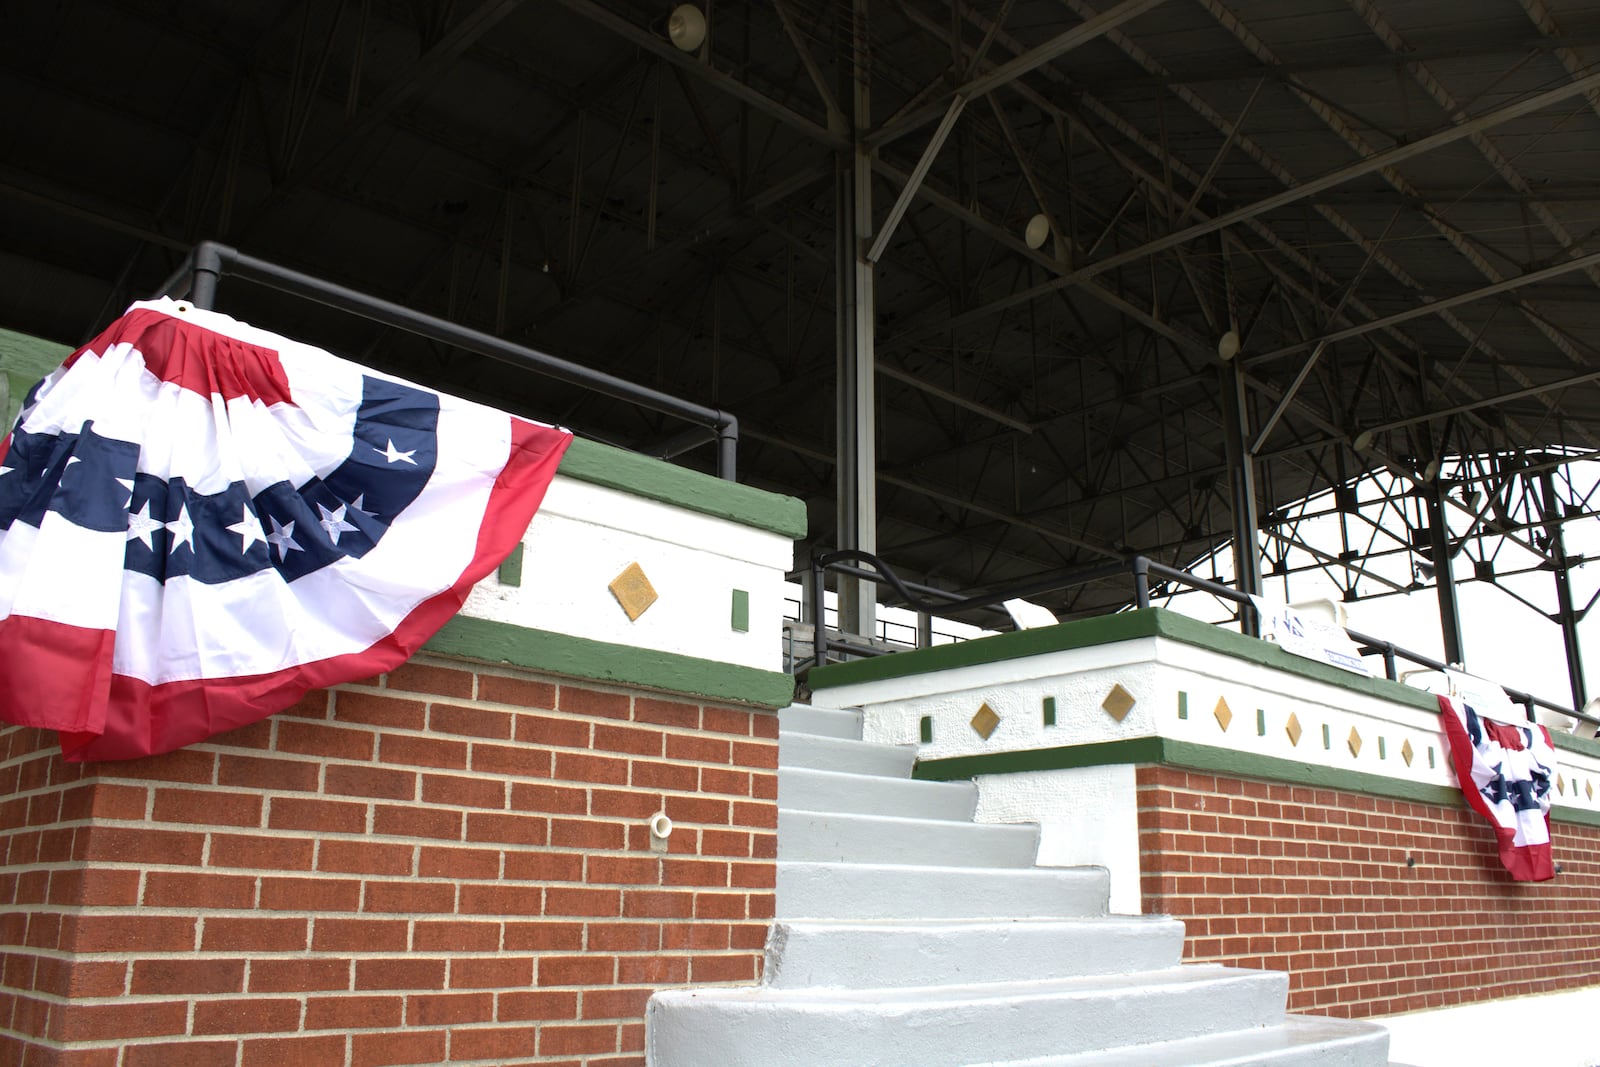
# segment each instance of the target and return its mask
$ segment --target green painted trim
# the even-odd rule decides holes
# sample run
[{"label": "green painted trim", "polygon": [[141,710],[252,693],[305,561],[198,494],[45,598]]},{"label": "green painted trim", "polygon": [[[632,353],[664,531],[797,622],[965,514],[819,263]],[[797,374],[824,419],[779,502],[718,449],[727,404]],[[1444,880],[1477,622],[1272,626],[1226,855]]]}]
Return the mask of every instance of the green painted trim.
[{"label": "green painted trim", "polygon": [[1163,738],[1141,737],[1115,741],[993,753],[917,761],[912,776],[917,779],[940,781],[963,780],[986,774],[999,774],[1046,770],[1067,769],[1123,763],[1162,763]]},{"label": "green painted trim", "polygon": [[1569,750],[1600,759],[1600,739],[1586,738],[1568,734],[1558,734],[1552,733],[1551,737],[1556,748]]},{"label": "green painted trim", "polygon": [[[941,781],[964,780],[983,775],[1132,764],[1156,764],[1240,778],[1247,778],[1444,805],[1464,804],[1460,790],[1454,787],[1406,781],[1375,774],[1238,751],[1198,743],[1158,737],[1140,737],[1109,742],[919,761],[912,772],[915,779]],[[1553,804],[1552,819],[1600,827],[1600,814]]]},{"label": "green painted trim", "polygon": [[498,569],[498,581],[502,586],[517,587],[521,585],[524,552],[524,546],[520,541],[513,548],[510,554],[501,563]]},{"label": "green painted trim", "polygon": [[1150,608],[1038,628],[1005,633],[963,642],[813,668],[808,679],[813,690],[930,673],[1148,637],[1162,637],[1395,702],[1428,709],[1437,709],[1436,697],[1399,683],[1358,675],[1282,650],[1275,644],[1235,633],[1161,608]]},{"label": "green painted trim", "polygon": [[750,610],[748,591],[735,588],[732,592],[730,625],[733,631],[744,633],[749,632],[750,626],[749,620]]},{"label": "green painted trim", "polygon": [[1594,812],[1581,809],[1568,808],[1558,804],[1553,804],[1550,813],[1552,820],[1596,827],[1600,827],[1600,812]]},{"label": "green painted trim", "polygon": [[717,478],[598,442],[576,437],[569,448],[559,469],[559,475],[618,490],[796,539],[805,537],[808,528],[805,504],[798,499]]},{"label": "green painted trim", "polygon": [[1048,727],[1055,726],[1057,721],[1057,714],[1056,701],[1054,697],[1044,697],[1042,704],[1042,708],[1043,726]]},{"label": "green painted trim", "polygon": [[22,401],[29,389],[63,362],[75,350],[70,346],[0,328],[0,418],[3,422],[0,432],[9,432],[20,412]]},{"label": "green painted trim", "polygon": [[[595,441],[575,437],[559,469],[559,475],[612,488],[797,539],[806,536],[808,525],[804,502],[794,498],[727,481]],[[25,391],[61,363],[74,349],[69,346],[0,328],[0,370],[9,378],[12,401],[18,406]]]},{"label": "green painted trim", "polygon": [[446,624],[422,649],[426,652],[510,665],[603,682],[641,686],[668,692],[769,708],[785,707],[793,698],[793,679],[788,674],[521,627],[510,624],[458,616]]}]

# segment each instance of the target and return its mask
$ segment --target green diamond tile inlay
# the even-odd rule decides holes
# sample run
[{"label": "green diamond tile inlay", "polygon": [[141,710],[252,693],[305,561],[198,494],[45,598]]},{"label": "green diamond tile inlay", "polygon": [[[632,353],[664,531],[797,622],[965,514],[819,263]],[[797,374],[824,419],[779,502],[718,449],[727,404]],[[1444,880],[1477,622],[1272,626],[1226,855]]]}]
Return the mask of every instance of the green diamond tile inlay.
[{"label": "green diamond tile inlay", "polygon": [[1043,725],[1047,727],[1056,725],[1056,702],[1054,697],[1044,697],[1043,702],[1042,714],[1043,716]]},{"label": "green diamond tile inlay", "polygon": [[1428,761],[1430,770],[1435,768],[1435,752],[1433,746],[1428,746]]},{"label": "green diamond tile inlay", "polygon": [[732,592],[731,617],[731,627],[734,632],[749,632],[749,591],[735,588]]},{"label": "green diamond tile inlay", "polygon": [[1322,738],[1325,750],[1331,750],[1330,726],[1325,723],[1322,726]]},{"label": "green diamond tile inlay", "polygon": [[1178,706],[1177,717],[1181,720],[1186,720],[1188,717],[1188,708],[1187,693],[1184,691],[1178,691]]},{"label": "green diamond tile inlay", "polygon": [[1380,760],[1386,759],[1386,742],[1384,737],[1380,736],[1378,739],[1378,754]]},{"label": "green diamond tile inlay", "polygon": [[927,744],[933,742],[933,722],[932,717],[928,715],[923,715],[920,720],[920,739],[922,743]]},{"label": "green diamond tile inlay", "polygon": [[1257,728],[1258,736],[1266,736],[1266,716],[1264,708],[1257,708]]}]

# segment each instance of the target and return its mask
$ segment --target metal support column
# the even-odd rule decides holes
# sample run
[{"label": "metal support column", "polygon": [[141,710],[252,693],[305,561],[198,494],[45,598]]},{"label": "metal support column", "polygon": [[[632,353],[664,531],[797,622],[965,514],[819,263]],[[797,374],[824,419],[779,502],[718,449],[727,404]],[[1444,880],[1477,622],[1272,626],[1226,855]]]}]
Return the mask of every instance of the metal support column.
[{"label": "metal support column", "polygon": [[1582,709],[1587,701],[1583,664],[1577,630],[1579,619],[1572,593],[1568,557],[1565,551],[1563,532],[1564,510],[1556,494],[1553,472],[1546,470],[1539,475],[1542,494],[1542,513],[1545,519],[1548,542],[1547,552],[1551,560],[1556,582],[1558,608],[1553,620],[1560,625],[1574,709]]},{"label": "metal support column", "polygon": [[[1228,470],[1233,534],[1233,559],[1236,589],[1245,594],[1262,595],[1263,583],[1258,535],[1259,525],[1256,502],[1254,457],[1249,448],[1248,412],[1243,374],[1236,358],[1229,358],[1220,369],[1219,389],[1222,402],[1226,457]],[[1254,636],[1259,636],[1259,623],[1252,609],[1241,607],[1241,629]]]},{"label": "metal support column", "polygon": [[1430,553],[1439,607],[1440,625],[1445,661],[1450,664],[1465,664],[1464,645],[1460,623],[1460,616],[1453,573],[1453,554],[1446,522],[1445,485],[1436,477],[1424,483],[1421,490],[1425,503],[1429,526]]},{"label": "metal support column", "polygon": [[[868,0],[856,0],[852,5],[852,63],[840,64],[849,73],[848,96],[853,106],[853,149],[840,155],[836,172],[837,296],[837,396],[836,445],[837,540],[839,548],[876,552],[875,378],[873,265],[867,258],[873,231],[871,204],[871,148],[863,139],[871,123],[869,90],[870,70],[869,39],[867,27]],[[838,587],[838,630],[870,637],[875,632],[875,585],[869,581],[840,576]]]}]

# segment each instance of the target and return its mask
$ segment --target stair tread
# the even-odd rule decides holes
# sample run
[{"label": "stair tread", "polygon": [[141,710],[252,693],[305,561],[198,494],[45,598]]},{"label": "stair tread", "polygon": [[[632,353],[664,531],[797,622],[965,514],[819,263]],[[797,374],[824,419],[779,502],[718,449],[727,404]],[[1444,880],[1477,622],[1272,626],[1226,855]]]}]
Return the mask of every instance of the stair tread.
[{"label": "stair tread", "polygon": [[779,777],[778,802],[780,809],[872,813],[971,821],[976,808],[977,790],[972,782],[941,782],[802,767],[785,767]]},{"label": "stair tread", "polygon": [[[1387,1047],[1387,1033],[1382,1025],[1356,1020],[1287,1015],[1281,1025],[1212,1034],[1159,1044],[1131,1046],[1059,1056],[991,1062],[980,1067],[1245,1067],[1303,1060],[1263,1059],[1277,1053],[1286,1056],[1299,1052],[1319,1052],[1317,1064],[1329,1067],[1373,1063],[1370,1053],[1379,1045]],[[1348,1058],[1330,1059],[1328,1054],[1343,1051],[1353,1054]]]},{"label": "stair tread", "polygon": [[[907,777],[918,747],[912,744],[896,745],[818,734],[789,734],[779,736],[779,771],[791,766],[810,766],[796,759],[819,758],[835,761],[852,757],[873,759],[882,762],[904,763]],[[839,765],[831,762],[817,769],[834,769]]]},{"label": "stair tread", "polygon": [[1090,999],[1117,996],[1134,989],[1287,984],[1285,974],[1212,964],[1185,964],[1157,970],[1002,982],[866,988],[819,987],[780,990],[765,986],[704,988],[664,991],[656,995],[666,1001],[681,999],[732,1004],[769,1005],[822,1012],[852,1010],[866,1003],[877,1007],[898,1006],[919,1011],[959,1004],[975,1004],[998,1001],[1013,1005],[1031,1001],[1076,998]]},{"label": "stair tread", "polygon": [[793,704],[779,711],[780,730],[784,735],[828,736],[860,740],[863,730],[863,719],[859,709],[839,709],[807,704]]}]

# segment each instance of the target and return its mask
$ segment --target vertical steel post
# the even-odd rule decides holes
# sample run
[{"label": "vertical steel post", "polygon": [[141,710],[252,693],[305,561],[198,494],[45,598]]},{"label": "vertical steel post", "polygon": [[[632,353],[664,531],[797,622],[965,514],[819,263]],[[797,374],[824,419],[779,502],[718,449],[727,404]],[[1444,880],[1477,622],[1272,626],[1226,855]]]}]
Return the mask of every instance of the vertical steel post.
[{"label": "vertical steel post", "polygon": [[[1256,501],[1254,458],[1248,447],[1250,437],[1247,424],[1248,412],[1244,380],[1237,358],[1228,358],[1220,369],[1220,394],[1222,402],[1226,460],[1229,472],[1230,500],[1233,531],[1233,555],[1235,586],[1241,593],[1260,596],[1263,588],[1258,531],[1259,525]],[[1241,630],[1253,636],[1259,636],[1259,623],[1253,606],[1240,605]]]},{"label": "vertical steel post", "polygon": [[1542,512],[1545,519],[1549,552],[1556,583],[1558,609],[1554,619],[1561,628],[1573,708],[1581,710],[1587,701],[1586,689],[1580,644],[1577,631],[1578,617],[1572,593],[1568,558],[1565,552],[1563,530],[1563,508],[1556,495],[1553,473],[1547,469],[1539,475],[1543,498]]},{"label": "vertical steel post", "polygon": [[[867,257],[873,231],[871,203],[871,148],[863,139],[871,123],[868,0],[853,0],[850,33],[840,35],[853,54],[842,64],[853,106],[853,152],[840,157],[836,173],[837,313],[837,357],[836,482],[838,547],[877,553],[876,526],[874,267]],[[838,630],[871,637],[875,630],[876,585],[864,579],[841,576],[838,583]]]},{"label": "vertical steel post", "polygon": [[1445,517],[1444,484],[1437,477],[1424,483],[1422,489],[1429,525],[1431,555],[1439,607],[1440,624],[1445,661],[1450,664],[1464,664],[1464,644],[1460,623],[1460,617],[1452,566],[1452,551]]}]

